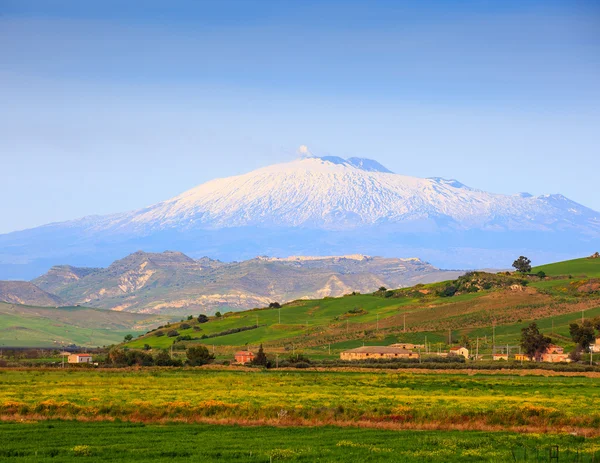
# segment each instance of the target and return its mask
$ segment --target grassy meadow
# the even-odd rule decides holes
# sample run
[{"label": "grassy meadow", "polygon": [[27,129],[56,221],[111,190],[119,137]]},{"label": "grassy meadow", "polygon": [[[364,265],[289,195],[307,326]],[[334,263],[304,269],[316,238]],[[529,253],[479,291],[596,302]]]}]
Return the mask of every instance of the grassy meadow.
[{"label": "grassy meadow", "polygon": [[274,425],[330,425],[375,427],[381,426],[393,429],[460,429],[492,431],[506,430],[539,432],[576,430],[597,434],[600,426],[600,410],[595,406],[600,395],[599,373],[563,376],[550,373],[536,374],[502,372],[474,374],[470,372],[376,371],[337,371],[295,370],[263,371],[228,368],[167,369],[124,370],[58,369],[0,370],[0,416],[5,419],[29,419],[50,418],[96,420],[131,420],[149,423],[174,421]]},{"label": "grassy meadow", "polygon": [[540,461],[548,461],[549,446],[558,446],[562,461],[591,462],[600,458],[600,439],[566,435],[517,434],[500,432],[488,433],[469,431],[394,431],[377,429],[326,427],[315,428],[281,427],[243,427],[227,425],[181,424],[156,425],[143,423],[101,422],[40,421],[28,423],[14,423],[0,422],[0,461],[37,462],[54,462],[100,461],[129,462],[188,462],[192,461],[213,462],[307,462],[324,461],[353,463],[394,461],[403,463],[442,462],[448,463],[481,462],[535,461],[537,455]]}]

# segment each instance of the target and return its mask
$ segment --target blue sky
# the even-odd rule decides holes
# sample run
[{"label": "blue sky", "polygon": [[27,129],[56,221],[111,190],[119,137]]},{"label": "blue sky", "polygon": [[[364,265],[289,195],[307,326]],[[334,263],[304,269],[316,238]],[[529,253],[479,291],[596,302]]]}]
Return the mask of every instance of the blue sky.
[{"label": "blue sky", "polygon": [[501,193],[560,193],[600,211],[600,196],[596,190],[600,163],[600,7],[592,2],[490,2],[278,1],[150,2],[103,2],[3,0],[0,4],[0,219],[0,233],[87,215],[125,211],[158,202],[212,178],[243,173],[261,166],[294,159],[297,147],[304,143],[317,155],[359,156],[377,159],[392,170],[405,175],[454,177],[473,187]]}]

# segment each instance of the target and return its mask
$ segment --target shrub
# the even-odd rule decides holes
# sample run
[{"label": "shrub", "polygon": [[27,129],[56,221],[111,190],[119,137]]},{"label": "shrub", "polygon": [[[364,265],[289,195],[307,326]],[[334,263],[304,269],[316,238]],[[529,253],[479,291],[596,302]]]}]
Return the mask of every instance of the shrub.
[{"label": "shrub", "polygon": [[204,314],[200,314],[198,317],[198,323],[205,323],[209,321],[209,318]]},{"label": "shrub", "polygon": [[188,329],[192,327],[190,325],[186,323],[182,323],[179,328],[183,330]]},{"label": "shrub", "polygon": [[310,366],[310,364],[306,362],[299,362],[295,364],[295,368],[302,369],[309,368]]},{"label": "shrub", "polygon": [[155,336],[160,337],[165,335],[166,334],[162,331],[156,331],[155,334]]},{"label": "shrub", "polygon": [[176,330],[169,330],[167,334],[168,337],[174,337],[179,336],[179,332]]},{"label": "shrub", "polygon": [[281,308],[281,304],[277,302],[273,302],[271,303],[270,303],[268,307],[271,308],[277,308],[277,309]]},{"label": "shrub", "polygon": [[191,366],[199,366],[210,363],[215,359],[214,355],[210,354],[208,350],[205,346],[199,346],[195,347],[191,347],[187,349],[187,363]]}]

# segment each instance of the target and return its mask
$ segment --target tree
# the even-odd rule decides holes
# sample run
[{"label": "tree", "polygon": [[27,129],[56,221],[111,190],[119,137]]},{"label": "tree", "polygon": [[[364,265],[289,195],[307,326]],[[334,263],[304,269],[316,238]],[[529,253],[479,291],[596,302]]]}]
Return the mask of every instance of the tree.
[{"label": "tree", "polygon": [[186,352],[187,356],[187,363],[191,366],[199,366],[207,364],[213,361],[215,357],[209,353],[208,349],[205,346],[189,347]]},{"label": "tree", "polygon": [[146,343],[143,348],[146,351],[148,351],[152,349],[150,345]]},{"label": "tree", "polygon": [[544,271],[540,271],[535,274],[541,279],[545,279],[546,278],[546,274]]},{"label": "tree", "polygon": [[525,354],[531,359],[540,360],[542,355],[551,344],[551,339],[543,335],[539,330],[538,325],[534,322],[527,327],[522,328],[521,341],[521,346],[523,349]]},{"label": "tree", "polygon": [[281,308],[281,304],[277,302],[272,302],[269,304],[269,308],[274,308],[278,309]]},{"label": "tree", "polygon": [[252,361],[252,364],[262,366],[268,367],[269,366],[269,362],[261,344],[257,353],[257,354]]},{"label": "tree", "polygon": [[591,321],[587,320],[581,325],[572,322],[569,326],[569,332],[573,341],[583,350],[588,350],[590,345],[594,341],[595,337],[595,331],[594,326]]},{"label": "tree", "polygon": [[459,345],[464,347],[470,350],[472,349],[472,342],[468,336],[466,335],[462,335],[459,341]]},{"label": "tree", "polygon": [[124,337],[124,341],[127,342],[131,341],[133,338],[134,337],[130,334],[128,334]]},{"label": "tree", "polygon": [[381,286],[378,290],[379,292],[383,292],[387,291],[387,288],[385,286]]},{"label": "tree", "polygon": [[209,321],[209,318],[204,314],[200,314],[198,317],[198,323],[205,323]]},{"label": "tree", "polygon": [[219,311],[218,310],[215,314],[215,315],[217,318],[221,318],[222,316],[221,312]]},{"label": "tree", "polygon": [[531,266],[531,260],[524,256],[520,256],[517,260],[514,261],[512,265],[518,272],[523,273],[527,273],[531,272],[532,267]]},{"label": "tree", "polygon": [[154,364],[157,366],[181,366],[181,361],[177,359],[172,359],[170,355],[166,349],[162,349],[154,358]]},{"label": "tree", "polygon": [[193,320],[193,315],[189,315],[187,318],[188,322],[189,321]]}]

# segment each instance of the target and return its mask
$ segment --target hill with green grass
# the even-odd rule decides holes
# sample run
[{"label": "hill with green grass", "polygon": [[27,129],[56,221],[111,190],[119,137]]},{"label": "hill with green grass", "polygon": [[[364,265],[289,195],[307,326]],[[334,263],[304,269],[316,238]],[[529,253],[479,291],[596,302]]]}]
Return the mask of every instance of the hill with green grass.
[{"label": "hill with green grass", "polygon": [[[391,290],[384,289],[368,294],[353,293],[342,297],[294,301],[281,306],[224,314],[201,324],[195,319],[163,326],[126,344],[129,348],[169,348],[180,349],[199,344],[207,345],[218,355],[229,358],[235,350],[246,346],[255,350],[261,343],[268,351],[282,353],[301,351],[317,357],[335,357],[342,350],[363,345],[386,345],[396,342],[427,343],[430,350],[447,349],[449,343],[456,343],[465,335],[474,343],[478,341],[482,352],[491,352],[493,344],[518,350],[520,330],[535,320],[545,334],[551,336],[554,342],[567,348],[573,345],[569,335],[569,324],[587,318],[600,316],[600,288],[594,276],[600,275],[600,259],[579,259],[536,268],[531,274],[471,272],[455,280]],[[545,277],[534,275],[541,268],[549,269]]]},{"label": "hill with green grass", "polygon": [[37,307],[0,302],[0,347],[59,347],[73,344],[90,347],[115,344],[122,341],[126,334],[138,335],[164,322],[164,318],[152,315],[125,313],[77,306],[63,307]]},{"label": "hill with green grass", "polygon": [[578,277],[582,276],[587,277],[600,277],[600,255],[597,253],[588,257],[576,259],[555,263],[538,266],[533,268],[532,272],[535,273],[542,271],[549,276],[567,276]]}]

